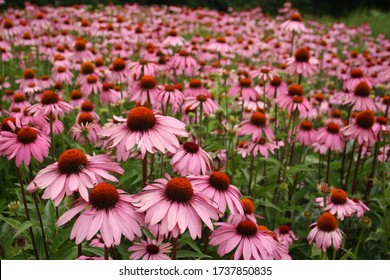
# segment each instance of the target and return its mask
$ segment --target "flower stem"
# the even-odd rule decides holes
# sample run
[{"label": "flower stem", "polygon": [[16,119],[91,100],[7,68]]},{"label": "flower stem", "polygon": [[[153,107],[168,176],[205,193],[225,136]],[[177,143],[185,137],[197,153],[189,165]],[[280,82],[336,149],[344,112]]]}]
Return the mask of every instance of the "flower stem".
[{"label": "flower stem", "polygon": [[48,260],[50,259],[49,254],[48,245],[46,237],[43,223],[41,215],[39,208],[37,195],[36,192],[33,192],[33,195],[36,208],[37,214],[39,221],[41,229],[41,232],[43,240],[44,248],[47,261]]},{"label": "flower stem", "polygon": [[109,259],[109,251],[107,247],[105,245],[104,248],[104,259],[107,260]]},{"label": "flower stem", "polygon": [[357,255],[359,248],[361,244],[362,238],[364,234],[365,228],[362,228],[360,231],[358,238],[358,240],[355,248],[354,255],[354,260],[358,259],[357,258]]},{"label": "flower stem", "polygon": [[344,186],[344,190],[348,189],[347,188],[348,183],[351,169],[352,164],[353,160],[354,152],[356,145],[356,139],[353,144],[353,147],[352,148],[350,160],[347,172],[346,180]]},{"label": "flower stem", "polygon": [[176,260],[178,247],[178,238],[176,237],[177,238],[173,238],[173,247],[171,259],[174,260]]},{"label": "flower stem", "polygon": [[199,119],[199,124],[198,122],[199,128],[198,143],[200,147],[202,144],[202,134],[203,130],[202,132],[203,127],[202,122],[203,124],[203,102],[200,102],[200,106]]},{"label": "flower stem", "polygon": [[147,182],[147,158],[148,154],[147,152],[142,160],[142,187],[145,187]]},{"label": "flower stem", "polygon": [[[345,163],[347,147],[347,142],[345,142],[344,145],[342,160],[342,163],[340,177],[340,186],[343,186],[344,172]],[[347,125],[349,124],[349,121],[352,109],[352,106],[350,106],[348,111],[347,122],[346,126]]]},{"label": "flower stem", "polygon": [[379,141],[379,137],[378,140],[375,144],[374,149],[374,156],[372,162],[372,167],[371,172],[367,181],[367,185],[364,197],[364,199],[366,202],[370,194],[371,190],[373,186],[376,165],[378,160],[377,161],[379,147],[378,143]]},{"label": "flower stem", "polygon": [[[27,221],[30,221],[30,217],[28,208],[27,201],[24,188],[23,182],[20,170],[17,166],[16,168],[17,174],[18,175],[19,183],[21,188],[21,192],[23,200],[26,216]],[[38,260],[40,259],[38,253],[34,235],[32,227],[29,227],[29,231],[33,247],[36,259]]]},{"label": "flower stem", "polygon": [[254,161],[254,156],[252,152],[251,157],[250,166],[249,173],[250,171],[249,176],[248,189],[247,193],[249,197],[251,194],[251,189],[253,173]]},{"label": "flower stem", "polygon": [[327,166],[326,177],[326,181],[324,182],[329,183],[329,178],[330,166],[331,150],[332,149],[328,149],[327,162]]},{"label": "flower stem", "polygon": [[353,181],[352,188],[352,194],[356,194],[357,192],[357,175],[359,168],[360,161],[361,159],[362,149],[363,145],[360,145],[359,149],[358,156],[355,169]]}]

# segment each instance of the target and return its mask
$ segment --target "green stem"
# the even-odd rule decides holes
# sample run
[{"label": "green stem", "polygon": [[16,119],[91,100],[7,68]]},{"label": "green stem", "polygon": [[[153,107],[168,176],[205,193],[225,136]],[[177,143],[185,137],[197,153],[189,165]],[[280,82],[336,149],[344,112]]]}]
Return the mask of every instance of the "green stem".
[{"label": "green stem", "polygon": [[354,255],[354,260],[358,259],[357,258],[357,255],[359,248],[361,244],[362,238],[364,234],[365,230],[365,228],[362,228],[360,231],[358,238],[358,240],[355,248]]}]

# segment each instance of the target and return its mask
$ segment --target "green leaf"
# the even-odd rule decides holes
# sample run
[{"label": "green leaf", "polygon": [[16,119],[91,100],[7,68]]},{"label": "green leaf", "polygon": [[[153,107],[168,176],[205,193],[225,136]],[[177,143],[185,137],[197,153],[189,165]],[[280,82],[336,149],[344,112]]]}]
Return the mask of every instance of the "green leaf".
[{"label": "green leaf", "polygon": [[183,235],[181,239],[180,238],[180,242],[181,244],[185,244],[189,245],[192,249],[199,253],[203,253],[202,252],[197,243],[193,240],[192,239],[189,235]]},{"label": "green leaf", "polygon": [[27,221],[22,225],[21,226],[15,234],[13,238],[15,238],[21,234],[26,230],[31,227],[32,227],[39,224],[38,223],[37,221]]},{"label": "green leaf", "polygon": [[255,204],[258,205],[274,209],[280,212],[281,212],[281,209],[277,207],[277,206],[272,203],[268,201],[264,201],[256,200]]},{"label": "green leaf", "polygon": [[6,223],[10,225],[12,227],[17,230],[22,226],[21,223],[15,220],[1,216],[0,215],[0,220],[2,220]]}]

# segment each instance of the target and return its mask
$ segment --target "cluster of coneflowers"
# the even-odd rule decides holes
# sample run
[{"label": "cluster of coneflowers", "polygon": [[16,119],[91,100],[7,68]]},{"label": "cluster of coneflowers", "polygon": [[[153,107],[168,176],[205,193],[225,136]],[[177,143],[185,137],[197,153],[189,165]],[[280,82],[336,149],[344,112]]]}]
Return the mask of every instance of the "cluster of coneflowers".
[{"label": "cluster of coneflowers", "polygon": [[[313,21],[304,23],[301,15],[287,3],[275,20],[263,15],[260,9],[227,14],[209,10],[172,7],[108,6],[98,11],[88,11],[85,6],[63,7],[37,7],[26,3],[26,13],[11,8],[4,12],[0,30],[0,55],[2,66],[0,85],[2,104],[1,108],[0,154],[15,164],[27,219],[31,220],[24,185],[28,177],[27,191],[33,195],[47,259],[50,249],[40,211],[41,203],[53,203],[57,210],[59,231],[68,223],[73,223],[70,237],[78,245],[78,259],[91,258],[83,254],[83,244],[104,249],[104,259],[115,258],[115,249],[125,237],[130,242],[131,259],[176,259],[180,251],[180,239],[185,233],[202,245],[204,254],[216,246],[218,255],[239,259],[291,259],[289,248],[298,238],[291,229],[300,213],[289,210],[279,215],[281,222],[274,231],[266,227],[268,218],[255,203],[260,199],[268,199],[275,205],[291,202],[295,192],[308,187],[313,193],[317,189],[304,180],[305,172],[298,170],[291,175],[292,166],[305,164],[309,154],[318,157],[316,178],[322,197],[315,199],[321,213],[307,237],[309,244],[314,243],[326,254],[333,245],[333,253],[343,245],[343,233],[337,223],[345,218],[364,217],[374,182],[376,167],[389,161],[390,147],[388,143],[390,94],[389,41],[382,36],[371,38],[369,27],[349,28],[342,24],[325,26]],[[130,189],[117,180],[131,171],[123,168],[129,161],[142,167],[138,186]],[[273,197],[259,197],[258,192],[270,185],[284,186],[272,189]],[[35,256],[39,258],[33,230],[30,226],[28,233]],[[4,70],[11,66],[22,68],[22,76],[16,77]],[[370,163],[373,167],[366,178],[359,178],[359,171]],[[356,37],[365,41],[365,51],[357,51]],[[331,168],[334,159],[341,159],[341,166]],[[242,166],[236,168],[238,156]]]}]

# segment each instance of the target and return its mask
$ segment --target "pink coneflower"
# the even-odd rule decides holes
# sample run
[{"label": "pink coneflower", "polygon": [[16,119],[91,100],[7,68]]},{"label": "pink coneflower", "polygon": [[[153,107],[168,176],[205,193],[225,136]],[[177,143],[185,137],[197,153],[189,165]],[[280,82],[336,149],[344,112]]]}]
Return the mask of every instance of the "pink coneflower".
[{"label": "pink coneflower", "polygon": [[240,93],[242,98],[247,101],[252,100],[250,101],[255,101],[259,98],[259,94],[252,85],[252,80],[249,78],[242,78],[239,80],[239,84],[233,86],[229,89],[228,94],[233,97],[234,97],[239,93]]},{"label": "pink coneflower", "polygon": [[83,93],[78,89],[76,89],[72,91],[70,95],[71,100],[70,100],[69,104],[74,107],[80,107],[81,105],[85,100],[83,97]]},{"label": "pink coneflower", "polygon": [[296,135],[296,140],[300,143],[306,146],[311,145],[315,142],[317,133],[313,126],[312,122],[307,120],[303,120],[298,127],[298,129]]},{"label": "pink coneflower", "polygon": [[284,109],[287,109],[290,115],[297,110],[301,119],[309,117],[312,112],[311,106],[308,100],[304,96],[304,90],[302,86],[298,84],[292,84],[288,89],[288,94],[286,95],[282,94],[277,97],[274,102]]},{"label": "pink coneflower", "polygon": [[185,100],[184,108],[190,107],[189,108],[189,110],[194,110],[199,107],[202,106],[203,114],[208,115],[215,113],[218,109],[218,104],[208,95],[207,95],[200,94],[195,97],[193,96],[186,97]]},{"label": "pink coneflower", "polygon": [[153,183],[146,186],[140,194],[139,193],[132,203],[138,208],[138,212],[145,212],[145,223],[153,226],[160,223],[160,233],[163,235],[171,232],[173,237],[176,237],[184,232],[188,228],[190,234],[193,239],[200,238],[202,234],[202,227],[201,220],[205,223],[207,227],[213,230],[211,219],[218,220],[221,211],[214,207],[212,201],[202,193],[193,187],[187,179],[178,177],[174,178],[167,177],[167,179],[163,178],[157,180]]},{"label": "pink coneflower", "polygon": [[75,244],[80,244],[85,240],[89,240],[95,236],[99,231],[105,244],[108,248],[112,246],[119,245],[121,240],[122,234],[130,240],[134,240],[135,236],[142,236],[140,224],[143,220],[142,214],[136,212],[136,208],[132,205],[133,197],[125,192],[116,188],[112,185],[107,183],[100,183],[93,187],[89,194],[89,198],[86,202],[82,199],[78,199],[71,209],[64,213],[58,220],[56,224],[59,227],[66,223],[78,214],[82,212],[76,220],[71,232],[70,239],[76,239]]},{"label": "pink coneflower", "polygon": [[131,76],[130,72],[127,68],[126,70],[126,65],[125,61],[121,58],[118,57],[113,60],[111,68],[111,73],[110,73],[112,81],[114,82],[118,82],[123,84],[128,82]]},{"label": "pink coneflower", "polygon": [[290,58],[288,61],[288,66],[286,70],[290,75],[297,74],[301,75],[305,77],[311,76],[313,73],[317,71],[317,67],[315,65],[318,61],[316,58],[310,57],[310,53],[308,49],[306,48],[299,48],[295,53],[294,57]]},{"label": "pink coneflower", "polygon": [[96,122],[91,114],[87,112],[83,112],[79,114],[77,118],[77,122],[71,127],[71,134],[72,138],[78,142],[78,143],[85,144],[86,140],[87,137],[89,144],[95,144],[95,146],[99,146],[99,138],[97,133],[101,130],[101,128],[97,122]]},{"label": "pink coneflower", "polygon": [[262,231],[259,231],[257,225],[253,221],[242,219],[242,215],[232,219],[232,223],[220,222],[214,224],[220,226],[213,231],[210,237],[210,245],[216,246],[219,245],[218,254],[221,256],[225,255],[235,249],[234,256],[233,255],[234,260],[242,259],[247,260],[272,260],[274,252],[276,247],[276,243],[274,239],[266,233]]},{"label": "pink coneflower", "polygon": [[199,176],[188,176],[187,178],[193,186],[196,189],[202,192],[218,205],[218,209],[222,212],[221,216],[226,212],[227,206],[229,209],[231,214],[237,214],[244,215],[244,210],[240,200],[241,194],[237,187],[231,184],[230,179],[225,173],[219,171],[215,171],[209,175]]},{"label": "pink coneflower", "polygon": [[[64,129],[64,124],[57,118],[53,115],[52,114],[49,119],[49,116],[45,117],[44,116],[45,121],[45,125],[43,126],[42,130],[46,135],[50,135],[51,131],[50,130],[50,119],[51,117],[52,123],[52,131],[53,135],[58,135],[63,133]],[[35,118],[39,117],[41,116],[32,116],[30,117]]]},{"label": "pink coneflower", "polygon": [[197,144],[193,142],[186,142],[182,145],[181,145],[173,156],[170,163],[174,172],[176,172],[181,176],[205,174],[210,171],[210,163],[211,157]]},{"label": "pink coneflower", "polygon": [[102,84],[99,80],[99,78],[95,75],[90,75],[88,76],[87,76],[84,82],[80,85],[80,90],[86,95],[84,96],[88,96],[92,93],[97,94],[102,91]]},{"label": "pink coneflower", "polygon": [[128,248],[128,251],[133,252],[130,257],[131,260],[136,260],[140,259],[145,260],[170,260],[170,257],[166,254],[171,252],[172,246],[170,243],[162,243],[162,239],[154,240],[147,238],[147,240],[139,240],[142,242],[134,242],[134,245]]},{"label": "pink coneflower", "polygon": [[13,97],[13,101],[11,104],[9,109],[12,110],[15,108],[20,108],[18,109],[23,110],[32,105],[27,101],[26,100],[25,95],[22,93],[15,93]]},{"label": "pink coneflower", "polygon": [[263,157],[268,158],[269,154],[269,152],[273,154],[274,154],[275,149],[278,149],[278,145],[275,144],[275,143],[267,141],[265,138],[260,138],[259,140],[255,142],[251,142],[247,143],[247,150],[255,157],[259,154],[261,154]]},{"label": "pink coneflower", "polygon": [[269,80],[272,80],[274,76],[278,76],[278,74],[268,65],[264,65],[259,69],[258,69],[250,71],[250,76],[253,78],[257,78],[265,82]]},{"label": "pink coneflower", "polygon": [[315,241],[317,249],[321,248],[324,253],[332,244],[336,250],[340,247],[342,239],[342,231],[338,228],[338,224],[336,219],[330,212],[325,212],[318,218],[317,222],[312,224],[311,226],[315,226],[310,232],[307,238],[310,245]]},{"label": "pink coneflower", "polygon": [[358,198],[353,196],[352,201],[356,203],[357,210],[356,213],[357,217],[360,218],[364,216],[365,212],[370,211],[370,208]]},{"label": "pink coneflower", "polygon": [[41,81],[41,85],[42,89],[49,89],[49,88],[54,86],[55,84],[55,82],[51,79],[50,78],[48,75],[42,75],[40,81]]},{"label": "pink coneflower", "polygon": [[114,172],[119,174],[123,174],[124,170],[107,155],[101,155],[91,156],[84,154],[81,150],[75,149],[69,149],[61,154],[57,162],[51,164],[39,171],[33,181],[28,185],[27,189],[29,192],[33,192],[39,189],[45,189],[42,198],[45,199],[50,199],[54,201],[55,206],[58,206],[64,197],[65,193],[68,196],[77,191],[85,201],[89,201],[87,188],[91,188],[96,184],[103,181],[105,179],[115,182],[119,181],[108,172]]},{"label": "pink coneflower", "polygon": [[36,85],[40,86],[40,82],[39,79],[36,78],[36,75],[34,70],[30,68],[26,68],[23,73],[23,78],[21,79],[16,80],[16,83],[18,83],[21,90],[23,90],[29,86],[29,84],[33,83]]},{"label": "pink coneflower", "polygon": [[354,68],[356,69],[352,69],[350,74],[350,78],[345,81],[343,85],[343,89],[347,91],[353,92],[355,90],[356,86],[362,82],[365,82],[371,89],[372,85],[371,82],[368,78],[364,76],[364,74],[362,70],[358,68]]},{"label": "pink coneflower", "polygon": [[218,37],[215,41],[215,42],[209,44],[208,49],[208,50],[213,51],[219,53],[224,56],[225,56],[231,53],[232,52],[232,48],[229,45],[224,37]]},{"label": "pink coneflower", "polygon": [[297,13],[295,13],[291,15],[290,19],[282,23],[280,26],[282,29],[290,31],[294,31],[298,33],[305,32],[307,32],[307,28],[305,26],[301,15]]},{"label": "pink coneflower", "polygon": [[80,112],[77,117],[81,114],[81,113],[86,112],[92,115],[92,116],[94,120],[98,120],[100,119],[99,115],[94,111],[95,107],[94,103],[89,100],[85,100],[80,106]]},{"label": "pink coneflower", "polygon": [[184,100],[184,96],[182,92],[174,85],[164,85],[164,86],[158,93],[156,97],[156,98],[160,103],[161,101],[162,108],[166,111],[169,104],[171,104],[173,113],[178,113],[180,110],[181,105],[182,105]]},{"label": "pink coneflower", "polygon": [[9,18],[6,18],[2,21],[3,33],[6,39],[10,40],[13,37],[19,32],[20,32],[18,27],[14,25],[13,20]]},{"label": "pink coneflower", "polygon": [[87,42],[83,39],[77,39],[74,44],[74,45],[73,60],[76,61],[93,61],[95,57],[94,56],[92,52],[88,49],[87,48]]},{"label": "pink coneflower", "polygon": [[288,87],[286,83],[279,77],[277,76],[273,76],[272,80],[266,85],[266,95],[269,99],[273,99],[280,95],[287,94],[288,92]]},{"label": "pink coneflower", "polygon": [[275,249],[273,253],[273,259],[278,260],[291,260],[291,256],[288,253],[288,245],[287,245],[279,240],[277,235],[273,232],[269,230],[266,226],[260,225],[258,227],[258,231],[262,232],[270,236],[274,239],[275,243]]},{"label": "pink coneflower", "polygon": [[63,117],[66,112],[68,112],[72,111],[73,107],[67,103],[61,100],[60,96],[52,90],[47,90],[42,93],[40,103],[35,104],[31,106],[29,110],[31,114],[36,115],[42,114],[47,116],[48,115],[53,114],[54,116],[58,116]]},{"label": "pink coneflower", "polygon": [[119,161],[123,160],[124,162],[129,157],[130,151],[136,144],[141,151],[142,157],[144,157],[146,152],[153,153],[160,151],[165,154],[166,150],[172,153],[176,152],[180,145],[177,136],[186,137],[189,135],[185,130],[185,124],[172,117],[167,116],[163,116],[157,113],[153,113],[150,109],[141,106],[130,110],[126,119],[117,119],[121,124],[115,126],[104,128],[99,132],[99,135],[104,138],[107,143],[109,143],[109,148],[117,148],[117,156]]},{"label": "pink coneflower", "polygon": [[100,94],[100,99],[103,104],[115,104],[121,99],[121,95],[120,91],[116,90],[116,88],[113,83],[108,82],[104,82],[102,85],[102,90]]},{"label": "pink coneflower", "polygon": [[346,99],[344,103],[345,104],[353,105],[353,109],[358,111],[369,110],[375,112],[377,109],[376,105],[373,99],[371,97],[370,99],[371,88],[368,83],[364,82],[361,82],[355,87],[354,92],[346,95]]},{"label": "pink coneflower", "polygon": [[184,45],[184,39],[183,37],[178,35],[177,31],[173,29],[168,32],[168,36],[164,40],[162,43],[162,46],[166,47],[170,46],[175,47],[183,47]]},{"label": "pink coneflower", "polygon": [[358,141],[359,145],[365,143],[369,145],[373,145],[377,139],[377,133],[374,131],[373,126],[375,122],[375,116],[370,110],[366,110],[359,113],[356,117],[354,122],[347,126],[342,129],[342,131],[347,139],[352,139]]},{"label": "pink coneflower", "polygon": [[267,122],[267,118],[265,114],[261,112],[254,112],[251,116],[249,120],[246,120],[240,123],[238,132],[237,133],[238,136],[247,135],[252,135],[252,141],[256,142],[262,138],[263,133],[263,131],[269,141],[273,141],[275,137],[274,133],[268,125]]},{"label": "pink coneflower", "polygon": [[156,79],[152,76],[144,75],[137,84],[137,86],[133,89],[129,91],[129,97],[131,101],[140,102],[140,105],[144,105],[147,103],[152,103],[153,104],[158,93],[161,89],[161,88],[158,84]]},{"label": "pink coneflower", "polygon": [[143,59],[138,62],[132,62],[128,64],[128,67],[130,71],[131,75],[135,80],[139,80],[143,75],[151,76],[155,77],[158,71],[158,66],[154,63],[153,63]]},{"label": "pink coneflower", "polygon": [[[30,83],[23,91],[27,96],[30,96],[30,100],[39,100],[39,96],[42,92],[42,88],[40,86],[33,84],[35,83]],[[53,86],[54,88],[54,85]]]},{"label": "pink coneflower", "polygon": [[275,229],[274,232],[278,238],[278,240],[282,243],[287,244],[287,246],[292,245],[293,242],[297,240],[298,240],[298,238],[288,225],[282,225]]},{"label": "pink coneflower", "polygon": [[183,94],[187,97],[191,96],[195,97],[199,95],[204,95],[209,96],[210,94],[208,90],[203,86],[201,80],[197,79],[191,79],[189,83],[189,88],[185,88]]},{"label": "pink coneflower", "polygon": [[386,117],[382,116],[378,116],[376,119],[375,123],[372,127],[373,132],[374,130],[375,135],[378,135],[378,133],[388,133],[390,130],[390,128],[388,124],[388,120]]},{"label": "pink coneflower", "polygon": [[0,141],[0,154],[4,154],[9,160],[15,158],[15,163],[18,168],[23,162],[25,166],[29,166],[32,158],[35,158],[38,162],[42,163],[47,156],[48,158],[50,141],[48,137],[39,130],[35,128],[22,125],[19,119],[17,117],[14,124],[10,119],[7,124],[11,131],[3,130],[0,133],[1,134]]},{"label": "pink coneflower", "polygon": [[[347,193],[343,190],[338,188],[334,188],[331,193],[326,199],[326,205],[323,209],[324,213],[326,210],[335,215],[342,221],[346,217],[351,217],[355,213],[356,213],[358,209],[355,202],[349,198],[348,199]],[[319,206],[324,207],[324,200],[322,197],[316,199]]]},{"label": "pink coneflower", "polygon": [[64,66],[59,66],[54,69],[55,72],[53,74],[53,80],[56,82],[58,82],[70,85],[71,83],[72,85],[72,80],[74,76],[72,72],[69,70],[71,69]]},{"label": "pink coneflower", "polygon": [[314,150],[314,151],[318,152],[318,150],[321,154],[325,154],[328,150],[329,149],[333,151],[342,151],[342,150],[344,146],[344,140],[342,132],[340,131],[340,127],[336,123],[330,122],[329,122],[326,127],[322,127],[318,129],[316,139],[314,143],[313,142]]},{"label": "pink coneflower", "polygon": [[180,50],[180,51],[170,58],[170,59],[167,63],[169,67],[174,69],[175,70],[177,75],[185,74],[186,76],[193,75],[198,71],[199,66],[196,60],[191,56],[189,52],[184,50]]}]

